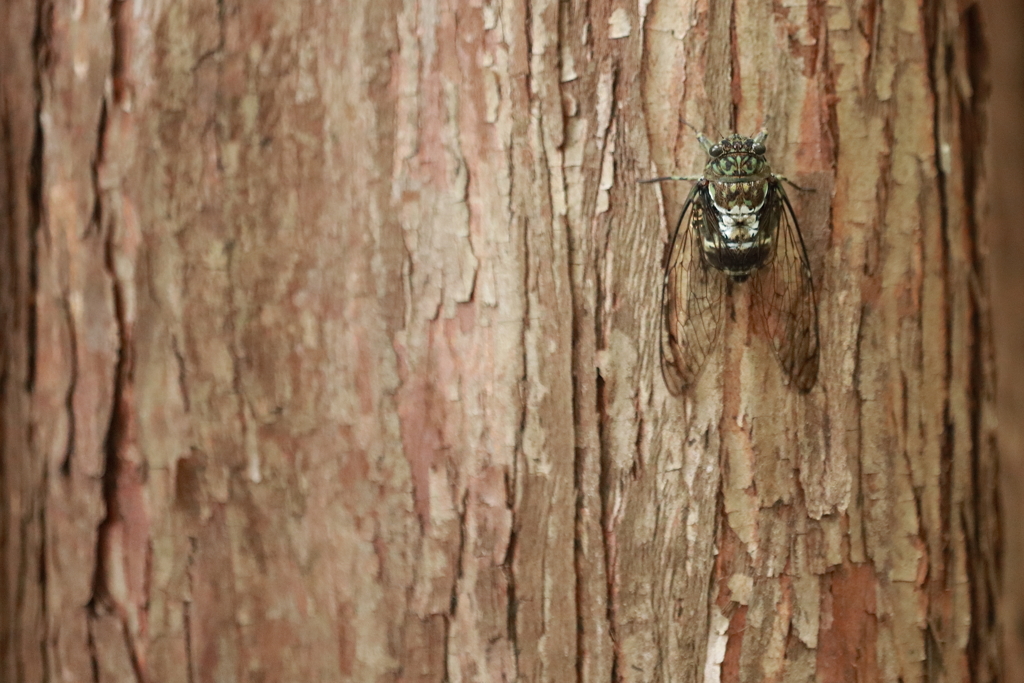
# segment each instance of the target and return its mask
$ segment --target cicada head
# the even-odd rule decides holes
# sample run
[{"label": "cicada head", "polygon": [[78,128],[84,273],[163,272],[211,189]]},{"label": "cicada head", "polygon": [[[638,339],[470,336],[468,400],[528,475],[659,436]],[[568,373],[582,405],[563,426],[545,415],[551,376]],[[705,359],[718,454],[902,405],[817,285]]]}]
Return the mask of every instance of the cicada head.
[{"label": "cicada head", "polygon": [[767,137],[767,131],[762,131],[754,138],[733,134],[715,143],[700,135],[699,141],[709,156],[705,169],[705,176],[711,181],[734,180],[743,180],[766,177],[771,171],[765,156],[766,150],[764,142]]}]

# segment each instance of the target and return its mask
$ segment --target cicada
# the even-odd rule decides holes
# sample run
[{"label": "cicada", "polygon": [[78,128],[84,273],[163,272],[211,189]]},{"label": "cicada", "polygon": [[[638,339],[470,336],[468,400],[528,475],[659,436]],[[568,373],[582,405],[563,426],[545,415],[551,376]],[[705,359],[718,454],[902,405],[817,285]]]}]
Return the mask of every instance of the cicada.
[{"label": "cicada", "polygon": [[669,390],[676,395],[693,385],[722,336],[725,298],[737,283],[751,288],[751,314],[756,326],[765,334],[782,368],[794,386],[805,393],[816,383],[819,361],[819,340],[816,299],[807,253],[791,203],[783,186],[784,178],[773,174],[766,158],[766,130],[752,138],[734,134],[714,143],[699,133],[698,140],[708,156],[702,177],[671,176],[647,181],[674,180],[695,181],[671,238],[662,290],[662,371]]}]

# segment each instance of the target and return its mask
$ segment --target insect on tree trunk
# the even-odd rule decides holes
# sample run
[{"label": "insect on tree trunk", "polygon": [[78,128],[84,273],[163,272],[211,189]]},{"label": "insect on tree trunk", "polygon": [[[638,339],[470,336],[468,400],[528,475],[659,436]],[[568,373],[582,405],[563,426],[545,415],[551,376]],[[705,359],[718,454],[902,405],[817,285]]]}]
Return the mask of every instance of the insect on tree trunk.
[{"label": "insect on tree trunk", "polygon": [[[991,681],[999,668],[993,609],[997,545],[989,320],[979,228],[983,118],[980,13],[969,3],[817,2],[806,5],[668,0],[635,3],[353,0],[341,3],[193,0],[138,3],[8,0],[0,10],[3,383],[0,681],[286,681]],[[789,191],[807,248],[820,319],[820,371],[808,394],[791,389],[765,338],[749,322],[749,291],[736,283],[721,338],[698,381],[679,398],[668,392],[660,368],[662,262],[690,184],[639,185],[645,177],[699,173],[705,157],[687,123],[716,136],[767,129],[771,167],[809,191]]]}]

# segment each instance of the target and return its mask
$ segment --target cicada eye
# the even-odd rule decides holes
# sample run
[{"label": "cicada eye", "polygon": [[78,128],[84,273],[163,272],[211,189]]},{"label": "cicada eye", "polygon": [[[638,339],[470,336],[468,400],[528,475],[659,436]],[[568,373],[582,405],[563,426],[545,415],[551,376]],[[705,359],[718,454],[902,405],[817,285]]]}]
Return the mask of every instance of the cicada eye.
[{"label": "cicada eye", "polygon": [[723,147],[719,144],[715,144],[710,148],[709,152],[712,157],[719,157],[724,153]]},{"label": "cicada eye", "polygon": [[754,142],[752,149],[753,153],[758,155],[762,155],[766,152],[766,148],[764,144],[760,142]]}]

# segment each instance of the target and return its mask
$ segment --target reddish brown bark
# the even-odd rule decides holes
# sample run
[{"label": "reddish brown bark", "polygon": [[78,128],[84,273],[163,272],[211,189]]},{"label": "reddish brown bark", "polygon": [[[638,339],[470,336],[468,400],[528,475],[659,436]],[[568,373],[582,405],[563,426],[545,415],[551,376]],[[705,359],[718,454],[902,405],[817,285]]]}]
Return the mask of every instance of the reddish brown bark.
[{"label": "reddish brown bark", "polygon": [[[979,9],[972,3],[819,2],[806,5],[695,1],[639,3],[362,1],[323,4],[225,0],[137,3],[10,0],[0,11],[3,375],[0,680],[199,681],[254,680],[995,681],[999,665],[994,387],[986,263],[980,244],[985,78]],[[813,192],[792,192],[819,292],[822,352],[818,385],[806,396],[788,388],[764,338],[748,325],[746,290],[737,286],[722,345],[685,399],[670,396],[659,371],[661,256],[689,186],[636,184],[642,177],[698,171],[703,155],[687,123],[716,133],[767,131],[772,167]]]}]

